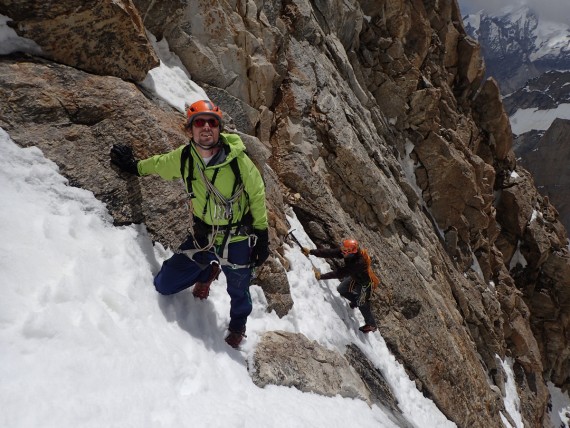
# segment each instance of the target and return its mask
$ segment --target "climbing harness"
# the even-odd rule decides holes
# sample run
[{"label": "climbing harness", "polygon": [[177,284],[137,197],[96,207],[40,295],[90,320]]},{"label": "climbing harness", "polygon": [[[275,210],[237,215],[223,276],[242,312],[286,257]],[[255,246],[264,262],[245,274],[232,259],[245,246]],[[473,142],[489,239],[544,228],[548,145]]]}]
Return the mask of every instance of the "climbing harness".
[{"label": "climbing harness", "polygon": [[[224,250],[221,255],[218,251],[217,253],[215,246],[212,246],[208,249],[198,248],[183,250],[177,250],[176,253],[185,255],[193,261],[203,270],[207,268],[210,263],[216,262],[222,266],[226,266],[232,269],[252,268],[256,263],[240,264],[229,262],[226,255],[222,255],[227,252],[228,243],[226,243]],[[195,255],[201,253],[209,253],[217,259],[204,263],[200,262],[195,259]],[[254,247],[257,241],[257,236],[252,234],[248,236],[248,242],[249,248]]]},{"label": "climbing harness", "polygon": [[[241,199],[243,194],[247,196],[237,162],[237,158],[233,158],[229,163],[235,178],[231,196],[226,198],[215,185],[216,178],[221,168],[216,168],[211,180],[206,176],[205,169],[196,161],[196,167],[198,171],[198,176],[204,184],[206,191],[206,197],[202,217],[206,217],[210,201],[212,223],[210,233],[207,234],[207,243],[202,246],[197,242],[193,233],[193,243],[196,248],[176,251],[185,255],[202,267],[208,267],[195,260],[194,256],[201,252],[209,252],[219,259],[221,265],[236,269],[253,267],[255,263],[243,264],[237,264],[228,262],[228,247],[232,236],[248,236],[248,242],[250,249],[257,244],[257,236],[253,234],[247,235],[247,227],[243,223],[247,213],[241,217],[240,222],[232,223],[234,215],[233,205]],[[181,176],[187,187],[189,198],[193,198],[192,182],[194,174],[194,160],[190,153],[191,143],[182,149],[181,158]],[[215,246],[216,238],[223,233],[221,245]],[[225,220],[229,224],[220,226],[218,220]],[[189,165],[189,173],[185,176],[186,161]]]}]

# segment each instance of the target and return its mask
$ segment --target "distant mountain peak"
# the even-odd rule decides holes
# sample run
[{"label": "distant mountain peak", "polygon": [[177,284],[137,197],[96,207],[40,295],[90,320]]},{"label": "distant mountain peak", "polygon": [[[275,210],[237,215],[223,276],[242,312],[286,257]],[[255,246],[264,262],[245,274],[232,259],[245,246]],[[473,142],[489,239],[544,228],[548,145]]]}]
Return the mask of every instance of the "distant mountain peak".
[{"label": "distant mountain peak", "polygon": [[505,6],[499,13],[491,14],[484,10],[465,16],[464,21],[466,32],[480,43],[487,67],[487,74],[496,78],[499,82],[503,93],[509,93],[524,85],[526,80],[535,77],[548,70],[570,70],[570,26],[541,19],[535,11],[527,6]]}]

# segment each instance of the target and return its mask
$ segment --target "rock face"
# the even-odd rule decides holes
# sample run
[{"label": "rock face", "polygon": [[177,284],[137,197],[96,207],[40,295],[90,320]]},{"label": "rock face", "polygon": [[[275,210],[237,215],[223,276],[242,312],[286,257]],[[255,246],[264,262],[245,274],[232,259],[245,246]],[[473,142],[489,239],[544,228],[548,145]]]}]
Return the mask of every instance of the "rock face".
[{"label": "rock face", "polygon": [[[543,121],[535,121],[535,129],[522,123],[515,126],[525,131],[516,135],[513,148],[520,163],[533,174],[533,178],[542,195],[547,196],[557,209],[560,220],[568,231],[570,227],[570,179],[565,162],[568,158],[568,121],[564,119],[553,119],[558,108],[570,103],[570,72],[551,71],[527,82],[526,87],[517,91],[504,98],[505,107],[514,121],[518,121],[518,109],[537,109],[536,114],[543,117]],[[528,120],[528,116],[521,116],[521,121]]]},{"label": "rock face", "polygon": [[[182,115],[173,111],[165,112],[151,102],[132,84],[117,78],[92,75],[67,66],[38,60],[4,58],[0,63],[1,98],[0,125],[22,146],[37,146],[60,166],[61,173],[68,177],[72,185],[88,189],[104,202],[117,223],[145,223],[154,237],[164,243],[179,243],[184,239],[190,221],[182,184],[164,181],[153,177],[135,178],[110,167],[109,151],[113,143],[131,144],[138,158],[148,157],[152,153],[166,151],[185,143],[180,127]],[[19,102],[4,102],[15,95]]]},{"label": "rock face", "polygon": [[[383,338],[421,390],[459,427],[501,427],[505,378],[498,360],[512,356],[525,427],[548,423],[546,380],[567,389],[570,372],[568,350],[570,267],[566,232],[550,202],[536,191],[530,174],[515,163],[509,123],[495,81],[482,79],[485,72],[478,45],[466,36],[456,2],[374,1],[365,0],[242,2],[226,9],[224,4],[191,0],[187,2],[134,2],[146,27],[154,34],[164,37],[198,84],[226,111],[240,131],[251,135],[245,141],[267,180],[272,259],[258,275],[266,294],[275,299],[270,305],[281,317],[291,306],[282,245],[288,229],[285,211],[291,207],[315,243],[327,245],[351,234],[373,254],[383,284],[372,303]],[[38,145],[75,185],[85,187],[106,202],[117,223],[144,222],[153,238],[174,248],[190,227],[181,183],[167,183],[150,177],[130,179],[109,166],[108,151],[113,142],[132,144],[138,158],[165,151],[186,142],[180,130],[181,114],[157,100],[147,98],[136,85],[112,76],[98,76],[42,58],[0,57],[0,125],[21,146]],[[280,383],[301,384],[309,374],[298,375],[289,369]],[[303,353],[311,360],[320,352],[315,344],[305,343]],[[338,382],[338,388],[352,395],[357,389],[351,379],[349,388]],[[286,340],[284,334],[268,332],[270,340]],[[70,11],[75,3],[63,1],[60,7]],[[2,0],[3,13],[13,2]],[[278,359],[284,349],[271,348]],[[108,53],[107,46],[100,46],[103,57]],[[71,25],[64,19],[60,31]]]},{"label": "rock face", "polygon": [[363,352],[354,344],[347,345],[347,351],[345,354],[345,358],[349,361],[350,365],[354,367],[366,384],[371,393],[371,399],[385,405],[395,411],[398,407],[398,403],[381,372],[371,366]]},{"label": "rock face", "polygon": [[549,110],[556,109],[559,105],[570,103],[570,71],[549,71],[537,77],[526,81],[523,87],[504,97],[504,103],[505,109],[510,116],[514,115],[518,109],[526,109]]},{"label": "rock face", "polygon": [[[503,101],[505,109],[510,118],[515,136],[513,148],[520,165],[532,172],[535,183],[542,195],[547,196],[555,205],[560,215],[560,220],[568,230],[570,226],[570,214],[566,189],[570,186],[564,173],[567,168],[555,168],[557,160],[564,159],[567,143],[564,133],[560,132],[560,124],[552,123],[553,118],[557,116],[564,118],[563,110],[556,112],[558,107],[570,103],[570,52],[567,47],[570,36],[570,28],[562,24],[554,25],[545,23],[530,9],[525,8],[500,16],[491,16],[483,11],[474,16],[465,16],[466,31],[480,42],[484,52],[488,75],[493,76],[499,83],[501,91],[505,95]],[[555,180],[546,178],[554,171],[561,171],[560,176]],[[544,163],[545,150],[549,150],[548,156],[555,163]],[[542,137],[552,124],[553,129],[548,131],[548,137]],[[538,156],[533,152],[540,148],[542,153]],[[535,110],[534,118],[527,112]],[[547,25],[551,26],[550,31],[544,31]],[[527,113],[521,113],[526,109]]]},{"label": "rock face", "polygon": [[520,158],[522,163],[532,174],[533,178],[541,193],[553,203],[559,213],[554,213],[564,225],[566,230],[570,230],[570,174],[567,164],[570,157],[570,120],[556,119],[546,132],[536,133],[529,137],[527,144],[520,143],[515,147],[515,151]]},{"label": "rock face", "polygon": [[142,81],[150,69],[159,65],[158,58],[147,38],[141,18],[131,0],[77,1],[60,1],[48,0],[39,2],[3,0],[0,4],[0,14],[8,16],[13,20],[10,24],[20,36],[33,40],[41,46],[46,58],[96,74],[116,76],[127,80]]}]

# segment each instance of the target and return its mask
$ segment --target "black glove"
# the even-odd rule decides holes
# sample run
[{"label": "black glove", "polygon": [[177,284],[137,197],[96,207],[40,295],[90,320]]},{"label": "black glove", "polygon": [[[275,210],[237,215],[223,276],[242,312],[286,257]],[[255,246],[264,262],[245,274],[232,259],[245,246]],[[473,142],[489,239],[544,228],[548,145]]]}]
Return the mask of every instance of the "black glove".
[{"label": "black glove", "polygon": [[193,237],[197,245],[201,247],[207,247],[209,240],[209,234],[212,233],[212,227],[194,215],[193,220]]},{"label": "black glove", "polygon": [[139,176],[138,170],[137,166],[138,162],[134,157],[131,147],[124,145],[117,144],[113,145],[110,154],[111,158],[111,162],[122,170],[128,173]]},{"label": "black glove", "polygon": [[266,261],[269,256],[269,243],[268,230],[262,230],[254,229],[254,233],[257,237],[257,241],[252,251],[252,261],[256,267],[260,266]]}]

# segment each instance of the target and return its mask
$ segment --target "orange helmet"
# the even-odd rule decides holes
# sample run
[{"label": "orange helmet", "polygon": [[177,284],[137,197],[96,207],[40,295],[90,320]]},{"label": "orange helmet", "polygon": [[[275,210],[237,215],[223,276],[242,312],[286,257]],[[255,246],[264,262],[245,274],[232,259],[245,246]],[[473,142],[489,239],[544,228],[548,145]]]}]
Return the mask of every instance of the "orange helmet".
[{"label": "orange helmet", "polygon": [[350,238],[348,239],[344,239],[341,243],[340,248],[342,253],[346,255],[349,254],[354,254],[358,252],[359,247],[358,242],[354,239]]},{"label": "orange helmet", "polygon": [[187,120],[186,127],[191,127],[193,120],[199,115],[203,115],[205,114],[213,116],[219,120],[220,124],[220,131],[222,128],[222,112],[220,108],[208,100],[201,100],[193,103],[187,109]]}]

